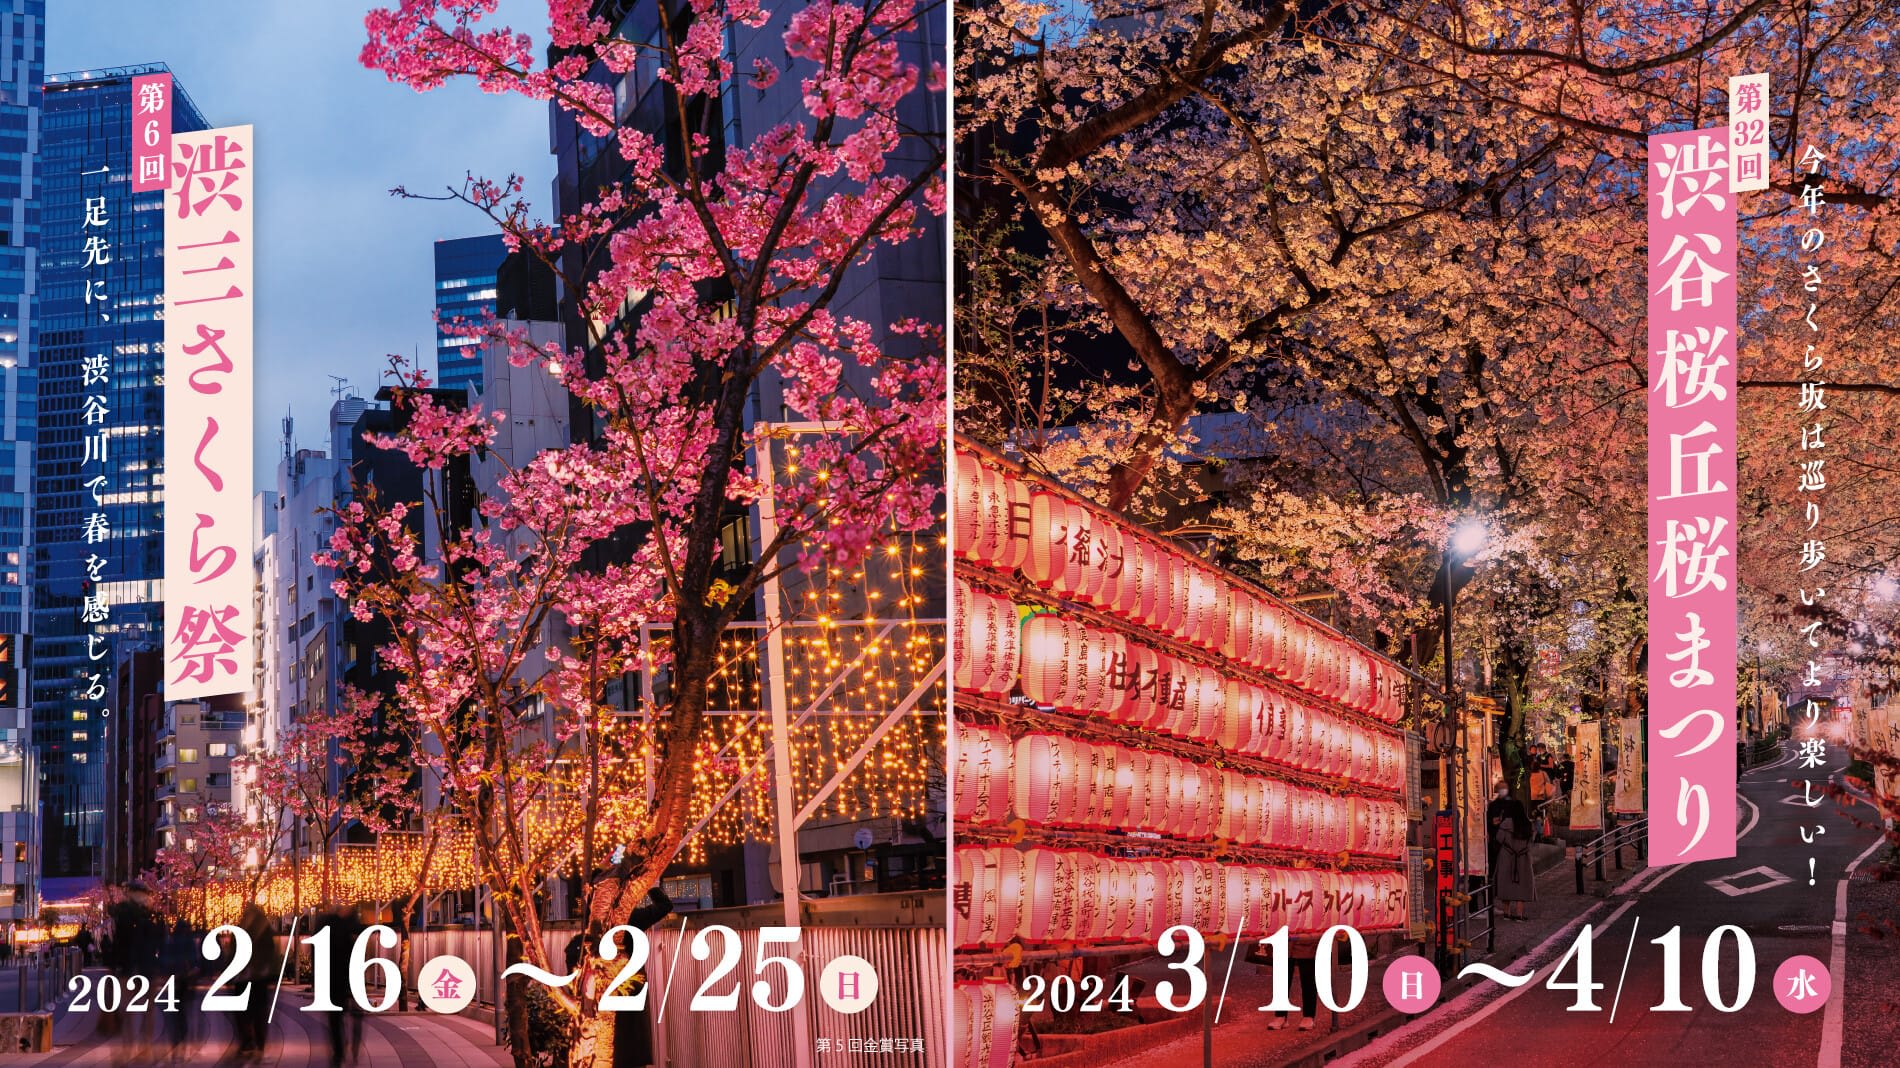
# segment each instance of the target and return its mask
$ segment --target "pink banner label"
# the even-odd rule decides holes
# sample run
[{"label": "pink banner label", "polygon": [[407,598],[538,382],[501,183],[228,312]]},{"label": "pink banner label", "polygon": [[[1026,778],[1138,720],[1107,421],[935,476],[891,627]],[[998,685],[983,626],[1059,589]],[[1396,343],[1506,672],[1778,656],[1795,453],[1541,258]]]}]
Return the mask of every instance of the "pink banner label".
[{"label": "pink banner label", "polygon": [[254,608],[250,567],[253,552],[250,504],[253,436],[254,166],[252,127],[240,126],[179,134],[170,166],[179,187],[164,198],[165,356],[165,698],[179,700],[243,692],[251,685]]},{"label": "pink banner label", "polygon": [[173,81],[171,73],[138,76],[133,80],[131,109],[133,164],[132,172],[134,193],[166,189],[168,184],[168,163],[171,157],[171,140]]},{"label": "pink banner label", "polygon": [[1649,844],[1651,863],[1664,864],[1735,856],[1737,575],[1736,570],[1736,293],[1737,195],[1730,187],[1730,132],[1720,128],[1656,135],[1648,140],[1648,329],[1650,390],[1648,400],[1648,642]]}]

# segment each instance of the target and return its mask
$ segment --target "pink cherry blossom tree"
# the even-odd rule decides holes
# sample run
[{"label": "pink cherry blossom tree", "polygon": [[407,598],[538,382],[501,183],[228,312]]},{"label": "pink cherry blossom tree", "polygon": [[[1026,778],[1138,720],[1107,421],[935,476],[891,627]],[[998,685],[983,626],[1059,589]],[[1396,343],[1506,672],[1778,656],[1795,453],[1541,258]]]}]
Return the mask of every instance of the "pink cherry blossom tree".
[{"label": "pink cherry blossom tree", "polygon": [[[287,832],[296,843],[314,835],[321,873],[315,903],[335,904],[335,849],[351,822],[361,822],[376,828],[386,826],[384,814],[390,805],[407,803],[408,767],[398,764],[395,740],[376,730],[373,701],[349,692],[340,708],[313,708],[286,728],[274,749],[248,753],[233,762],[234,776],[242,779],[260,807],[249,818],[269,831],[259,844],[258,871],[266,873],[274,856],[283,850],[282,837]],[[301,863],[294,865],[291,877],[299,882],[292,897],[302,907]]]},{"label": "pink cherry blossom tree", "polygon": [[[484,25],[494,0],[415,0],[369,13],[363,63],[421,91],[455,78],[553,103],[591,137],[607,139],[629,165],[625,179],[592,191],[583,210],[549,224],[534,220],[518,179],[478,180],[449,194],[490,216],[510,242],[560,272],[587,332],[564,351],[536,345],[505,323],[466,324],[469,334],[508,345],[513,365],[555,374],[589,416],[587,438],[504,471],[497,491],[465,515],[442,491],[452,464],[486,446],[502,413],[445,402],[416,373],[401,374],[394,394],[407,428],[381,440],[435,476],[423,501],[392,501],[362,493],[341,512],[328,560],[357,619],[384,619],[395,635],[381,655],[400,677],[385,715],[415,724],[417,758],[440,783],[444,801],[474,830],[478,869],[522,962],[559,975],[570,969],[547,951],[537,898],[555,873],[580,873],[585,945],[578,982],[549,991],[571,1026],[570,1064],[608,1064],[614,1029],[598,1009],[605,974],[592,949],[654,886],[685,836],[720,637],[770,576],[801,565],[850,566],[891,537],[938,522],[945,402],[940,330],[927,322],[864,322],[834,306],[856,265],[934,224],[943,207],[943,140],[905,117],[941,108],[942,69],[906,58],[926,11],[909,0],[792,4],[775,18],[753,0],[663,5],[660,42],[625,41],[577,0],[550,0],[547,64],[538,62],[528,35]],[[718,101],[783,79],[797,79],[803,111],[739,144],[723,144]],[[616,122],[612,90],[592,73],[626,74],[638,62],[658,71],[678,144]],[[785,445],[746,414],[761,383],[780,383],[787,409],[830,430],[801,440],[769,488],[762,484],[749,457]],[[770,492],[779,532],[748,559],[722,558],[720,534],[732,513]],[[649,719],[629,720],[607,703],[608,683],[637,670],[664,671],[669,699]],[[786,70],[764,61],[735,72],[724,42],[769,26],[782,33]],[[509,997],[516,1064],[527,1064],[525,998]],[[666,627],[655,664],[642,661],[641,627]]]},{"label": "pink cherry blossom tree", "polygon": [[[1532,686],[1641,687],[1645,392],[1642,170],[1645,137],[1664,127],[1723,123],[1727,74],[1766,69],[1774,87],[1775,186],[1745,210],[1743,441],[1790,441],[1808,297],[1771,263],[1797,226],[1792,160],[1810,140],[1850,147],[1820,183],[1836,211],[1831,370],[1856,418],[1839,421],[1840,440],[1860,458],[1891,452],[1893,390],[1870,359],[1893,316],[1882,265],[1892,257],[1892,109],[1858,106],[1895,88],[1891,15],[1873,4],[1730,1],[1695,10],[1651,3],[1585,10],[1569,4],[1046,3],[997,0],[969,5],[958,50],[959,118],[974,145],[959,173],[958,213],[1000,238],[963,244],[959,337],[983,344],[977,375],[959,376],[958,418],[1110,504],[1219,541],[1227,556],[1282,588],[1330,590],[1376,629],[1430,652],[1446,594],[1486,649],[1521,730]],[[1770,603],[1796,594],[1790,544],[1800,505],[1770,506],[1787,482],[1784,450],[1748,445],[1743,459],[1742,581]],[[1894,508],[1865,464],[1848,467],[1824,523],[1856,538],[1855,569],[1891,558]],[[1475,568],[1455,565],[1444,550],[1450,524],[1475,512],[1489,517],[1496,542]],[[1195,438],[1189,416],[1233,411],[1246,418],[1248,450]],[[1540,675],[1538,651],[1567,649],[1560,672]],[[1074,424],[1062,435],[1043,430],[1051,414]]]}]

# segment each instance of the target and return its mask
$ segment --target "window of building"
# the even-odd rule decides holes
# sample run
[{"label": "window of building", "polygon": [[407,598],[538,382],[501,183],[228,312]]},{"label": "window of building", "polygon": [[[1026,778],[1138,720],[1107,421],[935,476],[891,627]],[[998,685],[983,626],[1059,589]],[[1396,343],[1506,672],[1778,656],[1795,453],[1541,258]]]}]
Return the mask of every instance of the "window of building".
[{"label": "window of building", "polygon": [[197,748],[180,748],[178,751],[178,758],[180,763],[196,763],[199,757]]},{"label": "window of building", "polygon": [[198,780],[194,777],[183,778],[181,785],[181,791],[188,793],[196,792],[198,788]]},{"label": "window of building", "polygon": [[232,744],[223,742],[211,742],[206,749],[210,757],[223,757],[232,755]]}]

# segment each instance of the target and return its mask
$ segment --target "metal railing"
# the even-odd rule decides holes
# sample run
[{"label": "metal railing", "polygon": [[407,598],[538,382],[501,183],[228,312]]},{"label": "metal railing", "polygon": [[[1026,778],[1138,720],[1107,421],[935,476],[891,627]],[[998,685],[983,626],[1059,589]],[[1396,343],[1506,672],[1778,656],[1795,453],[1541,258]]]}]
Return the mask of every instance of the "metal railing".
[{"label": "metal railing", "polygon": [[1467,938],[1473,942],[1477,933],[1476,924],[1482,922],[1487,943],[1486,956],[1496,953],[1496,884],[1494,874],[1486,877],[1485,881],[1469,890],[1469,899],[1466,906]]},{"label": "metal railing", "polygon": [[1599,882],[1605,881],[1604,859],[1614,852],[1616,868],[1623,869],[1622,850],[1626,847],[1634,847],[1639,864],[1646,861],[1646,845],[1647,817],[1641,817],[1628,823],[1622,824],[1577,848],[1575,855],[1575,887],[1578,894],[1585,893],[1585,865],[1594,864],[1594,878]]}]

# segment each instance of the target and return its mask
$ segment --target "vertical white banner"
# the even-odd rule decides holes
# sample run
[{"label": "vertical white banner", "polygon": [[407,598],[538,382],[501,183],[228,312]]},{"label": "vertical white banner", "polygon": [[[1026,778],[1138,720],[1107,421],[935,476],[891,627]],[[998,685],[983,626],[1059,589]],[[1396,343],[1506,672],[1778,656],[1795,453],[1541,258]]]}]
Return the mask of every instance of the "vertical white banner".
[{"label": "vertical white banner", "polygon": [[165,698],[177,700],[240,692],[250,687],[254,617],[251,566],[252,407],[253,397],[253,128],[241,126],[175,135],[165,205],[165,496],[164,500]]},{"label": "vertical white banner", "polygon": [[1498,707],[1492,702],[1473,696],[1465,717],[1461,788],[1465,839],[1463,870],[1466,875],[1483,876],[1488,875],[1488,826],[1485,816],[1493,785],[1491,753],[1493,741],[1491,735],[1491,717]]},{"label": "vertical white banner", "polygon": [[1763,73],[1732,77],[1729,81],[1729,130],[1731,139],[1729,188],[1733,192],[1760,191],[1769,188],[1769,75]]},{"label": "vertical white banner", "polygon": [[1570,828],[1574,830],[1602,830],[1602,778],[1601,727],[1598,721],[1579,722],[1573,729],[1572,759],[1574,763],[1573,786],[1570,795]]},{"label": "vertical white banner", "polygon": [[1618,815],[1641,815],[1646,811],[1644,799],[1645,772],[1643,758],[1644,723],[1640,717],[1626,716],[1621,719],[1619,727],[1618,752],[1614,806]]}]

